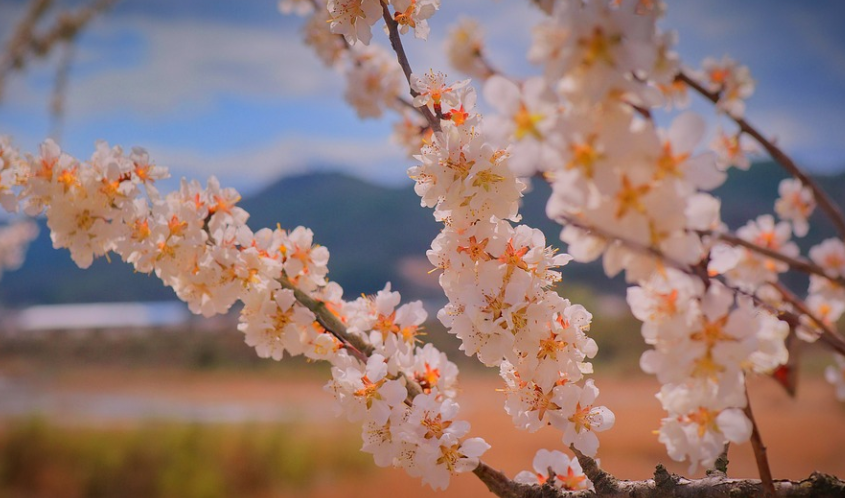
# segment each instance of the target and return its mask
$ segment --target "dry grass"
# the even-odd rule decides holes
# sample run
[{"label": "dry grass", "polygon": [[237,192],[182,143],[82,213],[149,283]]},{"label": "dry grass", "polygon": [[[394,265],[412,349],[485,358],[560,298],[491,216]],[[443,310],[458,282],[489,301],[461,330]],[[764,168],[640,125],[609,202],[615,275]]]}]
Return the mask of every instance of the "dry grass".
[{"label": "dry grass", "polygon": [[[174,423],[154,424],[130,417],[90,419],[69,407],[62,414],[48,414],[49,423],[16,425],[5,421],[3,480],[7,496],[133,496],[120,486],[122,494],[108,494],[110,483],[129,483],[146,493],[134,496],[179,496],[183,498],[212,496],[350,496],[382,496],[402,490],[403,498],[432,495],[431,491],[396,469],[377,469],[366,455],[357,452],[359,427],[330,416],[331,402],[322,389],[323,381],[310,376],[282,375],[271,372],[151,370],[77,369],[33,380],[27,385],[39,395],[126,396],[150,401],[189,403],[199,408],[234,402],[247,409],[274,406],[297,420],[284,425],[203,425]],[[752,400],[770,456],[774,475],[779,478],[801,478],[816,470],[845,476],[845,407],[833,400],[831,388],[817,377],[803,379],[797,399],[790,399],[771,379],[756,379],[751,387]],[[669,470],[686,475],[686,466],[670,462],[652,432],[663,413],[653,396],[658,387],[654,379],[628,372],[597,378],[601,401],[617,413],[617,427],[602,435],[599,453],[604,467],[621,478],[648,479],[656,463],[668,463]],[[528,467],[537,448],[561,448],[559,435],[550,429],[531,434],[515,431],[503,409],[496,376],[464,376],[460,400],[464,414],[473,424],[472,434],[486,438],[494,447],[484,459],[511,475]],[[731,449],[729,474],[737,478],[758,476],[748,444]],[[448,491],[437,496],[483,496],[486,490],[472,475],[456,477]],[[42,462],[20,467],[34,453]],[[90,483],[75,487],[68,483]],[[72,489],[89,489],[80,494]],[[52,493],[36,493],[44,488]]]}]

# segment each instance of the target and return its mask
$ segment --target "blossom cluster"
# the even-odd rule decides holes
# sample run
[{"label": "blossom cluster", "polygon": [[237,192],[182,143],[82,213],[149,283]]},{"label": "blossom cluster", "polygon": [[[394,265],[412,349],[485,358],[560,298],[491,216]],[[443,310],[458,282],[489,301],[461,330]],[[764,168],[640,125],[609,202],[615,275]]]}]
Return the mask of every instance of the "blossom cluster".
[{"label": "blossom cluster", "polygon": [[573,491],[592,489],[592,484],[584,474],[580,464],[577,459],[571,459],[565,454],[559,451],[552,451],[541,449],[536,454],[532,463],[533,471],[522,471],[515,476],[514,480],[519,483],[533,485],[550,485],[560,490]]},{"label": "blossom cluster", "polygon": [[[340,286],[327,279],[328,249],[314,244],[312,231],[301,226],[289,231],[279,228],[254,231],[247,226],[248,213],[236,205],[241,198],[233,188],[222,188],[213,176],[205,187],[194,181],[182,181],[179,190],[162,195],[154,184],[169,174],[165,168],[155,165],[142,148],[128,153],[100,142],[91,158],[84,163],[65,153],[51,139],[43,143],[37,155],[21,156],[5,138],[0,143],[4,163],[1,178],[11,178],[4,192],[4,207],[15,212],[20,205],[28,215],[45,214],[55,248],[67,248],[77,265],[86,269],[96,257],[113,252],[139,272],[153,273],[196,313],[208,316],[227,312],[238,300],[243,303],[238,327],[259,356],[280,360],[286,353],[331,362],[332,379],[325,388],[335,396],[339,411],[363,425],[364,451],[372,453],[377,464],[399,466],[436,488],[445,488],[452,473],[470,471],[478,465],[478,458],[489,446],[479,438],[466,438],[470,425],[458,418],[456,366],[432,345],[418,346],[417,334],[427,315],[418,301],[400,305],[400,296],[388,287],[374,296],[344,302]],[[332,330],[317,315],[320,311],[302,304],[308,298],[337,319],[338,327]]]},{"label": "blossom cluster", "polygon": [[[789,237],[805,235],[815,203],[811,191],[798,180],[784,180],[775,210],[781,221],[765,214],[737,231],[736,237],[751,247],[725,242],[719,235],[729,233],[720,216],[720,201],[709,193],[724,182],[729,165],[747,169],[749,148],[741,134],[719,131],[708,152],[702,144],[707,130],[704,117],[689,111],[677,115],[665,130],[656,124],[653,113],[689,105],[687,78],[714,98],[717,111],[731,118],[741,118],[755,85],[747,68],[728,58],[704,60],[701,70],[684,68],[673,48],[677,35],[659,30],[657,22],[667,7],[661,2],[578,0],[536,3],[548,16],[535,27],[527,58],[542,68],[542,74],[519,81],[491,70],[478,49],[464,52],[459,39],[471,39],[480,48],[477,29],[466,23],[455,31],[448,49],[460,69],[486,79],[482,94],[495,113],[484,120],[482,132],[498,147],[507,147],[509,168],[520,177],[539,176],[550,182],[553,190],[547,206],[547,216],[563,225],[561,238],[576,261],[586,262],[601,258],[608,277],[623,272],[629,284],[628,301],[636,317],[643,321],[642,335],[653,348],[642,355],[641,368],[656,375],[663,386],[658,396],[668,413],[658,434],[672,458],[710,467],[727,441],[743,442],[751,436],[751,423],[745,415],[745,377],[748,372],[770,373],[789,357],[784,342],[791,328],[773,310],[791,310],[774,284],[799,251]],[[814,275],[807,304],[829,324],[845,311],[838,287],[828,279]],[[811,251],[813,261],[829,260],[825,268],[833,277],[840,241],[833,239]],[[807,320],[798,335],[819,336],[812,320]]]},{"label": "blossom cluster", "polygon": [[[592,317],[582,306],[570,303],[553,289],[561,279],[557,269],[572,258],[547,247],[543,233],[519,222],[518,204],[526,184],[515,176],[510,151],[495,145],[485,134],[481,116],[475,111],[476,95],[468,80],[449,82],[444,74],[434,71],[409,75],[411,101],[399,98],[394,83],[402,73],[399,65],[387,65],[383,51],[373,44],[368,33],[361,34],[361,18],[372,20],[365,1],[344,3],[359,6],[366,15],[352,22],[329,25],[329,32],[346,37],[346,54],[332,60],[347,77],[346,99],[362,117],[380,116],[383,109],[392,109],[403,117],[396,127],[395,137],[420,164],[408,170],[423,205],[434,209],[434,217],[445,225],[428,252],[429,261],[441,272],[439,280],[450,303],[437,314],[441,322],[462,341],[461,349],[489,366],[498,367],[507,387],[505,408],[518,428],[534,431],[551,424],[563,432],[563,443],[573,444],[586,454],[595,455],[598,445],[597,432],[611,428],[615,418],[610,410],[594,404],[598,391],[592,381],[579,385],[585,374],[593,372],[588,359],[596,355],[597,345],[587,334]],[[421,22],[430,16],[437,4],[417,1],[415,11],[396,1],[384,4],[386,9],[393,7],[399,33],[403,32],[408,12],[418,16],[414,21],[419,36]],[[316,36],[319,25],[308,21],[305,39],[321,54],[337,41],[324,33]],[[449,58],[470,60],[478,50],[464,46],[464,53]],[[467,41],[478,40],[470,23],[462,30]],[[436,127],[415,109],[425,108],[436,121]],[[329,2],[330,19],[339,19],[331,11],[338,4]],[[352,23],[359,30],[357,36],[349,36]]]},{"label": "blossom cluster", "polygon": [[[483,118],[476,108],[477,95],[469,80],[451,81],[441,72],[412,73],[395,37],[410,32],[424,40],[440,0],[280,0],[281,12],[309,16],[303,37],[323,61],[346,75],[346,99],[361,118],[376,118],[391,110],[400,116],[393,136],[417,163],[408,170],[421,201],[444,226],[427,253],[449,302],[436,316],[461,342],[461,351],[498,370],[504,382],[505,409],[518,429],[534,431],[549,425],[561,431],[563,443],[593,457],[599,447],[597,433],[613,427],[615,414],[595,402],[600,391],[589,376],[598,347],[588,334],[593,315],[557,293],[562,265],[601,259],[608,277],[623,273],[631,285],[626,297],[649,348],[639,363],[663,385],[657,396],[667,413],[657,434],[673,459],[710,467],[728,442],[740,443],[752,436],[744,384],[747,374],[772,372],[788,360],[787,335],[813,342],[845,312],[845,243],[834,237],[812,247],[805,262],[791,236],[806,236],[817,199],[804,179],[782,180],[773,213],[759,216],[731,234],[720,215],[720,201],[710,193],[725,180],[727,167],[749,168],[744,133],[718,130],[707,151],[705,118],[689,111],[678,115],[663,129],[652,114],[687,107],[689,85],[714,101],[721,118],[740,119],[755,85],[747,68],[728,58],[704,60],[700,71],[683,67],[673,48],[678,36],[657,28],[666,6],[658,0],[535,0],[547,15],[535,28],[527,57],[542,73],[519,81],[496,70],[484,57],[479,24],[465,19],[452,30],[446,56],[456,68],[483,82],[481,94],[495,112]],[[474,470],[489,445],[480,438],[468,438],[470,424],[458,417],[456,365],[432,345],[419,345],[419,334],[428,315],[419,302],[403,303],[390,284],[374,295],[344,301],[342,287],[328,279],[328,250],[314,243],[314,234],[306,227],[251,230],[237,192],[210,178],[206,185],[184,179],[177,191],[161,194],[155,183],[169,174],[141,149],[126,152],[101,142],[88,162],[76,160],[48,139],[36,155],[20,155],[6,138],[0,138],[0,203],[7,211],[46,215],[54,247],[67,249],[80,268],[112,252],[140,272],[153,273],[196,313],[212,317],[242,302],[238,328],[259,356],[279,360],[290,354],[331,363],[331,378],[324,389],[335,398],[338,413],[362,425],[363,451],[371,453],[377,465],[400,467],[436,489],[446,488],[452,474]],[[559,451],[539,450],[531,470],[518,474],[515,481],[577,491],[591,487],[578,462]],[[564,226],[560,235],[571,254],[557,253],[539,230],[520,223],[519,203],[529,179],[536,176],[552,184],[547,215]],[[779,280],[793,260],[814,267],[806,300],[800,307]],[[0,243],[0,268],[19,264],[21,247],[35,235],[30,224],[8,227],[8,247]],[[383,18],[399,59],[373,42],[372,28]],[[842,398],[845,373],[839,356],[826,375]]]},{"label": "blossom cluster", "polygon": [[[593,369],[587,360],[598,351],[595,343],[587,334],[592,316],[582,306],[570,303],[553,289],[561,277],[556,268],[566,264],[571,258],[546,246],[543,233],[526,225],[518,225],[518,202],[525,186],[508,166],[508,151],[491,146],[481,129],[479,116],[474,113],[474,90],[464,82],[448,85],[443,74],[429,74],[411,79],[420,104],[441,107],[441,112],[453,115],[463,113],[460,119],[441,120],[441,129],[415,158],[421,163],[408,170],[423,204],[434,209],[435,218],[445,226],[433,243],[427,257],[441,272],[439,281],[449,301],[437,316],[462,342],[461,349],[489,366],[498,366],[507,386],[505,407],[518,428],[533,431],[550,424],[563,431],[563,442],[589,455],[595,455],[599,443],[595,433],[610,428],[615,420],[611,411],[593,404],[598,391],[590,380],[582,387],[577,384]],[[442,96],[438,103],[430,95]]]},{"label": "blossom cluster", "polygon": [[[755,85],[748,68],[729,58],[706,59],[698,70],[684,67],[673,49],[677,36],[656,26],[667,7],[660,1],[624,0],[570,0],[534,2],[549,16],[535,27],[527,58],[542,68],[542,75],[518,81],[496,71],[485,58],[479,24],[463,19],[451,32],[446,55],[457,69],[484,82],[482,95],[496,113],[483,119],[475,110],[476,95],[468,80],[447,83],[445,75],[433,71],[409,76],[413,101],[403,100],[398,89],[401,73],[370,41],[377,8],[366,0],[327,3],[329,30],[309,22],[306,38],[329,64],[346,65],[348,100],[362,117],[379,116],[385,108],[402,114],[394,136],[419,163],[408,171],[423,202],[445,226],[428,253],[450,303],[437,316],[461,341],[464,352],[498,368],[507,385],[506,409],[518,427],[530,430],[552,424],[564,432],[564,442],[594,455],[598,443],[594,433],[613,425],[613,413],[592,404],[598,391],[590,380],[579,386],[597,346],[587,335],[592,315],[552,291],[560,277],[556,269],[573,258],[584,263],[601,257],[608,276],[623,272],[629,284],[628,302],[642,323],[643,338],[654,348],[643,355],[640,365],[664,384],[658,396],[667,411],[659,436],[673,458],[710,467],[726,441],[741,442],[750,438],[751,424],[746,415],[745,377],[749,372],[770,373],[788,360],[785,342],[791,326],[777,318],[779,312],[795,312],[777,281],[800,251],[790,237],[806,235],[816,202],[809,187],[796,178],[782,181],[774,216],[764,214],[736,231],[736,243],[720,217],[720,201],[709,192],[723,183],[728,166],[748,169],[750,148],[742,132],[719,129],[705,151],[706,120],[691,111],[678,115],[665,130],[656,124],[652,113],[688,106],[689,84],[715,101],[717,111],[731,120],[741,118]],[[845,244],[831,238],[810,250],[810,259],[828,276],[812,275],[805,313],[795,331],[804,340],[814,340],[845,311],[845,292],[836,280],[845,276]],[[542,176],[554,189],[547,206],[548,216],[564,225],[561,236],[572,256],[555,253],[538,231],[519,223],[518,202],[525,185],[519,177]],[[423,39],[437,3],[392,1],[381,4],[385,19],[391,11],[401,33],[412,26]],[[428,120],[411,108],[427,107]],[[345,37],[341,48],[328,33]]]}]

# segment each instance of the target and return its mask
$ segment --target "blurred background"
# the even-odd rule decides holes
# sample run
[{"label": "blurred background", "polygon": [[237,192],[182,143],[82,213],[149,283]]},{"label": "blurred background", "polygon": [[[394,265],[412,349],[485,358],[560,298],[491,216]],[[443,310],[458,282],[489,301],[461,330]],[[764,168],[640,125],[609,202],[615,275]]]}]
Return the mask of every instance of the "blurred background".
[{"label": "blurred background", "polygon": [[[0,279],[0,496],[195,497],[252,496],[372,496],[401,488],[409,497],[431,493],[399,470],[376,468],[368,455],[360,453],[359,427],[334,417],[330,396],[321,390],[329,374],[325,365],[259,359],[236,329],[236,313],[208,320],[193,316],[153,277],[137,274],[118,260],[99,260],[88,271],[77,270],[64,250],[54,251],[42,219],[41,232],[28,251],[24,266]],[[204,179],[213,174],[241,191],[252,228],[308,226],[331,252],[330,277],[343,285],[348,298],[377,291],[388,281],[408,300],[422,299],[432,318],[444,301],[424,254],[439,227],[418,199],[405,172],[412,163],[390,139],[391,119],[361,121],[342,99],[344,78],[321,65],[301,41],[301,18],[280,16],[273,0],[203,1],[121,0],[99,10],[73,39],[15,67],[0,61],[0,135],[10,135],[22,150],[33,152],[50,135],[75,157],[88,158],[96,140],[148,149],[153,160],[172,169],[172,188],[180,177]],[[749,102],[748,116],[821,180],[834,199],[845,199],[845,31],[845,4],[832,0],[813,2],[719,0],[671,4],[662,27],[679,31],[678,52],[688,65],[697,66],[705,56],[729,54],[749,67],[759,86]],[[601,348],[595,363],[602,401],[617,414],[617,426],[602,436],[601,464],[621,478],[646,479],[659,461],[685,475],[687,466],[671,463],[653,434],[663,413],[653,396],[660,386],[637,367],[644,345],[624,302],[624,281],[605,278],[599,264],[566,266],[560,292],[594,313],[593,335]],[[754,379],[750,392],[777,478],[804,478],[814,469],[845,476],[845,410],[820,375],[830,357],[810,347],[802,357],[797,398],[792,400],[771,378]],[[550,430],[528,435],[515,431],[503,409],[497,374],[465,356],[434,319],[426,325],[427,339],[446,350],[462,371],[461,408],[473,424],[473,433],[494,444],[485,459],[512,475],[529,467],[537,448],[562,449],[558,434]],[[490,59],[511,74],[528,75],[536,70],[524,61],[532,26],[541,16],[525,2],[466,0],[445,3],[431,21],[432,34],[428,42],[405,38],[413,68],[450,71],[440,49],[448,29],[461,15],[480,18],[488,39]],[[723,198],[723,218],[734,229],[760,214],[771,212],[782,170],[761,158],[749,172],[738,172],[716,193]],[[543,216],[548,187],[536,183],[522,206],[526,223],[543,229],[552,244],[560,230]],[[0,0],[0,45],[5,53],[31,2]],[[47,33],[62,13],[75,13],[103,2],[54,1],[34,29]],[[757,477],[750,449],[744,444],[731,452],[730,476]],[[460,476],[443,496],[487,492],[473,476]],[[832,233],[821,221],[800,244],[806,248]],[[715,125],[719,120],[705,104],[692,105]],[[387,38],[376,29],[374,41],[385,44]]]}]

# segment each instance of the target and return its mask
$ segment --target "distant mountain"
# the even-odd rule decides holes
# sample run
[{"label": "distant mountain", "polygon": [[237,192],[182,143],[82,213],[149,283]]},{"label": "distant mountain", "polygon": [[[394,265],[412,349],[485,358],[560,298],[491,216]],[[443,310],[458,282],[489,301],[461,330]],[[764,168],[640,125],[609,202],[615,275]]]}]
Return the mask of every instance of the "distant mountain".
[{"label": "distant mountain", "polygon": [[[389,281],[409,299],[438,297],[437,274],[427,274],[430,267],[424,255],[439,228],[429,209],[421,207],[411,184],[400,189],[377,186],[340,173],[320,173],[282,179],[243,201],[240,205],[252,214],[248,224],[254,229],[280,226],[291,229],[301,224],[314,230],[316,242],[330,249],[330,277],[339,282],[350,296],[378,291]],[[155,277],[135,273],[117,258],[97,260],[89,270],[80,270],[72,263],[66,250],[53,250],[46,227],[41,219],[41,233],[28,252],[26,264],[20,270],[4,274],[0,283],[0,303],[6,306],[20,306],[37,303],[91,302],[164,300],[174,298],[173,292],[163,287]],[[779,181],[786,176],[778,166],[762,162],[747,172],[732,170],[728,182],[715,193],[723,199],[723,219],[734,229],[760,214],[772,213]],[[531,192],[525,197],[522,211],[525,223],[543,229],[550,245],[557,240],[561,228],[545,217],[545,205],[550,189],[545,183],[535,181]],[[564,271],[564,280],[570,284],[586,285],[601,293],[622,291],[626,284],[618,277],[610,282],[603,274],[599,264],[584,265],[570,264]],[[834,200],[845,200],[845,174],[820,178],[820,182]],[[833,233],[827,223],[813,229],[802,245],[807,245]]]}]

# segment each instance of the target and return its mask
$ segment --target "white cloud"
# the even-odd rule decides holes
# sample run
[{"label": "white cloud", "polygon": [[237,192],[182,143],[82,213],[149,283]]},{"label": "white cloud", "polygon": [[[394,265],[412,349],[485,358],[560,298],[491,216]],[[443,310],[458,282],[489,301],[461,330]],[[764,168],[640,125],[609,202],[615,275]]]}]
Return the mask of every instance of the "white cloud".
[{"label": "white cloud", "polygon": [[[80,43],[78,58],[90,66],[87,74],[75,75],[68,94],[69,115],[88,115],[110,111],[123,110],[150,116],[168,115],[177,112],[201,108],[220,96],[226,94],[278,100],[316,97],[326,92],[339,93],[339,86],[329,70],[325,69],[302,43],[298,29],[276,30],[208,21],[153,19],[138,17],[117,17],[91,28],[99,43]],[[142,60],[136,64],[113,60],[116,51],[102,42],[124,40],[131,35],[143,41]],[[98,70],[96,60],[103,60]]]}]

